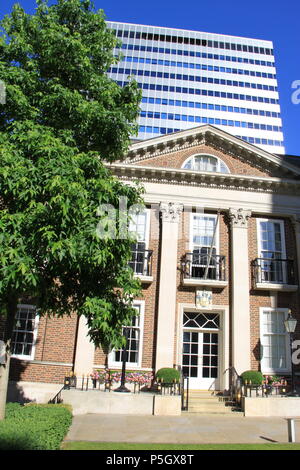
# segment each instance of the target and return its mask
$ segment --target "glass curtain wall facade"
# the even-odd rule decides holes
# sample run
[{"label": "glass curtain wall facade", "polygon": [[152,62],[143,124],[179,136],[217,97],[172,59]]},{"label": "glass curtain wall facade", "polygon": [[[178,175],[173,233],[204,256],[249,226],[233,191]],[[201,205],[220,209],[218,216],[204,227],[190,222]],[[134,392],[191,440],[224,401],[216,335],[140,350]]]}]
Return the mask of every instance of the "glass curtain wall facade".
[{"label": "glass curtain wall facade", "polygon": [[273,46],[271,41],[200,32],[114,22],[107,22],[108,26],[115,31],[117,37],[122,41],[122,45],[115,53],[122,52],[123,60],[109,69],[109,75],[122,86],[127,82],[129,76],[135,76],[143,95],[139,120],[139,133],[137,139],[142,140],[206,124],[211,124],[244,140],[275,154],[285,154]]}]

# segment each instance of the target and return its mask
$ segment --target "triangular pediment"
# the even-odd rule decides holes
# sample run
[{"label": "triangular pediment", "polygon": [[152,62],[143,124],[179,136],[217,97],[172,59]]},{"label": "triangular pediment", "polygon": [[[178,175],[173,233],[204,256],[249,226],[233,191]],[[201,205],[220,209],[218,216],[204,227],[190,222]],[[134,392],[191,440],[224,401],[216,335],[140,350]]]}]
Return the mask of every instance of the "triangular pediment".
[{"label": "triangular pediment", "polygon": [[183,161],[190,155],[194,155],[198,153],[206,153],[216,156],[225,162],[229,168],[231,174],[256,177],[260,176],[277,178],[298,179],[300,175],[300,167],[291,163],[281,156],[270,153],[256,146],[242,140],[220,129],[210,125],[206,125],[133,143],[130,147],[129,151],[123,164],[132,165],[139,165],[156,168],[177,169],[182,168]]}]

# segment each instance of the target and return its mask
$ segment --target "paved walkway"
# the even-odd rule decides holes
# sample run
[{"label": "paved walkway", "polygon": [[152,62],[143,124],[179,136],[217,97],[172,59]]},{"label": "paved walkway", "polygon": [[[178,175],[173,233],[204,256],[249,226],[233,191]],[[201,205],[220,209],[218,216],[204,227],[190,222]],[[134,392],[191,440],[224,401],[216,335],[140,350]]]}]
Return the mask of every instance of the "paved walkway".
[{"label": "paved walkway", "polygon": [[[179,417],[171,416],[145,416],[123,415],[86,414],[75,416],[71,427],[65,440],[74,441],[121,442],[142,443],[184,443],[188,444],[201,443],[266,443],[275,442],[288,443],[287,419],[278,417],[268,418],[246,417],[239,415],[208,415],[184,414]],[[296,431],[296,442],[300,443],[300,420],[298,420],[295,427]]]}]

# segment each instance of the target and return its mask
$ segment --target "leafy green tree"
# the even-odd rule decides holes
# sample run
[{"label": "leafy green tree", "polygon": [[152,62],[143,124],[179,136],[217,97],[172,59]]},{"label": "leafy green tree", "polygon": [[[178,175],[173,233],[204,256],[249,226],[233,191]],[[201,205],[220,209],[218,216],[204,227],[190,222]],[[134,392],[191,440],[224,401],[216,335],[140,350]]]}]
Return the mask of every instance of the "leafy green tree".
[{"label": "leafy green tree", "polygon": [[[40,315],[69,315],[73,312],[86,316],[90,335],[96,346],[120,346],[122,342],[122,325],[129,323],[136,312],[132,306],[132,300],[141,290],[128,265],[131,243],[129,238],[111,237],[111,230],[102,231],[106,219],[98,207],[106,203],[118,209],[120,198],[126,199],[128,207],[141,202],[141,189],[121,182],[110,173],[109,164],[124,155],[137,128],[136,124],[141,96],[135,81],[122,88],[106,76],[107,69],[118,60],[113,53],[117,41],[113,32],[107,28],[102,10],[96,13],[90,0],[58,0],[56,4],[49,6],[47,1],[37,0],[36,14],[28,16],[18,4],[1,22],[0,49],[0,78],[6,85],[6,103],[0,106],[0,297],[1,315],[5,317],[6,364],[0,367],[0,419],[4,417],[12,334],[18,305],[21,299],[33,298]],[[126,222],[126,213],[119,213],[117,219],[117,236],[120,223]],[[97,228],[102,223],[101,237]]]}]

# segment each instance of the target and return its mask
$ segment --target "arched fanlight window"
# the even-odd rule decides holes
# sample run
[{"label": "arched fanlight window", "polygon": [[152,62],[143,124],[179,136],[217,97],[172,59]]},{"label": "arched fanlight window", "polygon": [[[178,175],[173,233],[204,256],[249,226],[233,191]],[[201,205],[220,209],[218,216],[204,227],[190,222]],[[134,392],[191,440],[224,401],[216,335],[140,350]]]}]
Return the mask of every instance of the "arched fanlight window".
[{"label": "arched fanlight window", "polygon": [[190,157],[183,165],[182,169],[189,169],[195,171],[220,172],[223,173],[229,173],[229,169],[223,161],[216,157],[208,155],[198,155]]}]

